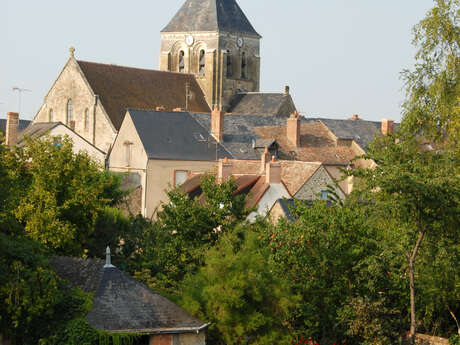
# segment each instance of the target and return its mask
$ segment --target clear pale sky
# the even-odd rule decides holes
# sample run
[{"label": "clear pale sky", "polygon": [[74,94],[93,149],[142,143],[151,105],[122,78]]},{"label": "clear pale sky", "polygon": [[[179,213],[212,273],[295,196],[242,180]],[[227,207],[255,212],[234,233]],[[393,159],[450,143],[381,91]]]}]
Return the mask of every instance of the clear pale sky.
[{"label": "clear pale sky", "polygon": [[[432,0],[237,0],[257,31],[263,36],[261,54],[261,91],[283,92],[285,85],[290,85],[294,100],[301,113],[313,117],[347,118],[356,113],[367,120],[379,120],[385,116],[400,121],[401,115],[400,105],[404,97],[399,73],[405,68],[413,66],[412,28],[434,4]],[[186,0],[81,0],[77,1],[59,0],[0,0],[0,104],[0,117],[4,118],[7,111],[18,111],[18,93],[11,90],[15,86],[32,90],[22,95],[21,118],[32,119],[41,105],[44,97],[67,60],[69,46],[75,46],[77,59],[145,68],[158,69],[160,38],[159,33]]]}]

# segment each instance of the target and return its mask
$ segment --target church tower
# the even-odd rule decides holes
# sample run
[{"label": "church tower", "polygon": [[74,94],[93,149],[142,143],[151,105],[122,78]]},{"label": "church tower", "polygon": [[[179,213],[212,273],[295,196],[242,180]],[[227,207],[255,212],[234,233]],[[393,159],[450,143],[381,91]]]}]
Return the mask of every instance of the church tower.
[{"label": "church tower", "polygon": [[235,0],[186,0],[186,2],[169,23],[161,32],[160,70],[174,72],[194,74],[206,97],[207,102],[212,109],[215,105],[225,110],[233,96],[239,92],[259,92],[260,84],[260,41],[261,37],[255,30]]}]

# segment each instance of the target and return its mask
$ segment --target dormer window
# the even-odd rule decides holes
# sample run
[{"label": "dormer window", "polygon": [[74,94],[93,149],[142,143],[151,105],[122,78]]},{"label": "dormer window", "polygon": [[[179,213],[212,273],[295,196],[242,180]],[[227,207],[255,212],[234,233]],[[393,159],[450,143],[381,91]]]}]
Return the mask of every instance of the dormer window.
[{"label": "dormer window", "polygon": [[227,67],[227,78],[231,78],[233,75],[232,58],[230,51],[227,51],[226,63]]},{"label": "dormer window", "polygon": [[179,53],[179,72],[184,72],[185,70],[185,55],[184,51],[181,50]]},{"label": "dormer window", "polygon": [[205,51],[203,50],[200,51],[199,64],[199,76],[204,76],[205,74]]},{"label": "dormer window", "polygon": [[73,122],[73,106],[72,101],[70,98],[67,103],[67,109],[66,124],[69,125],[72,120]]},{"label": "dormer window", "polygon": [[241,79],[246,79],[247,77],[247,63],[246,54],[247,53],[243,52],[241,58]]}]

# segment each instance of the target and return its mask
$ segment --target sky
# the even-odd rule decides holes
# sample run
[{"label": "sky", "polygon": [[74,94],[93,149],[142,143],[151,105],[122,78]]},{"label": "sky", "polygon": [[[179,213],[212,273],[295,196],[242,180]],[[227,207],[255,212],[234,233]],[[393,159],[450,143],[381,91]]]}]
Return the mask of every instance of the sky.
[{"label": "sky", "polygon": [[[289,85],[298,110],[305,116],[344,119],[356,114],[367,120],[380,120],[384,118],[401,119],[401,104],[404,99],[403,81],[399,78],[401,71],[414,65],[415,50],[411,43],[413,26],[419,22],[434,4],[433,0],[237,0],[256,30],[263,36],[261,43],[261,92],[284,92],[284,85]],[[20,111],[22,119],[32,119],[40,107],[46,94],[69,57],[69,46],[75,46],[77,59],[105,63],[152,69],[159,69],[160,32],[186,0],[38,0],[0,0],[0,119],[9,111]],[[19,94],[13,87],[25,88],[19,103]]]}]

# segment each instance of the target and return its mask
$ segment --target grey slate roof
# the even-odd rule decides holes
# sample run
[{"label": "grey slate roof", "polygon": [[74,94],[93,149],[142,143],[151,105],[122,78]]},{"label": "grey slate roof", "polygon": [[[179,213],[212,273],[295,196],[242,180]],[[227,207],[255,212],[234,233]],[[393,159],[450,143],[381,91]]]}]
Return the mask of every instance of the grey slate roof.
[{"label": "grey slate roof", "polygon": [[[370,142],[374,139],[377,134],[381,133],[381,122],[368,121],[362,120],[346,120],[324,119],[318,119],[323,122],[334,134],[336,136],[341,139],[352,139],[362,147],[366,151]],[[395,123],[395,132],[400,125]]]},{"label": "grey slate roof", "polygon": [[[29,126],[31,122],[30,120],[19,120],[19,131],[23,130]],[[5,119],[0,119],[0,132],[6,133],[6,128],[7,120]]]},{"label": "grey slate roof", "polygon": [[[265,126],[282,125],[286,124],[286,118],[260,115],[226,115],[224,121],[224,140],[222,144],[231,154],[235,159],[252,160],[259,160],[261,152],[257,150],[258,139],[259,139],[254,130],[254,127]],[[211,115],[209,114],[205,114],[191,113],[192,117],[200,123],[206,130],[210,131],[211,121],[210,123]]]},{"label": "grey slate roof", "polygon": [[291,115],[296,109],[294,102],[289,94],[279,93],[238,93],[231,99],[228,110],[229,113],[238,114],[264,115],[271,116],[280,116],[287,117]]},{"label": "grey slate roof", "polygon": [[143,333],[150,334],[166,333],[167,334],[196,332],[206,328],[207,324],[193,317],[180,307],[154,292],[143,284],[135,280],[116,268],[104,268],[103,260],[81,259],[59,257],[53,259],[51,263],[56,272],[63,278],[69,281],[72,286],[81,288],[87,292],[94,293],[93,306],[92,310],[87,314],[86,318],[90,325],[96,329],[111,332]]},{"label": "grey slate roof", "polygon": [[24,130],[19,133],[18,142],[20,143],[25,137],[36,138],[40,137],[44,135],[52,129],[61,124],[63,123],[59,122],[46,122],[42,123],[38,122],[39,123],[33,123],[28,127]]},{"label": "grey slate roof", "polygon": [[216,143],[215,139],[210,135],[209,127],[205,129],[187,112],[172,112],[160,111],[138,110],[129,109],[128,111],[133,121],[137,131],[149,158],[154,159],[182,160],[191,161],[212,161],[216,160],[216,149],[217,151],[217,158],[232,158],[232,154],[221,145]]},{"label": "grey slate roof", "polygon": [[222,31],[234,33],[242,33],[261,37],[255,30],[235,0],[187,0],[166,27],[161,32],[183,32]]}]

